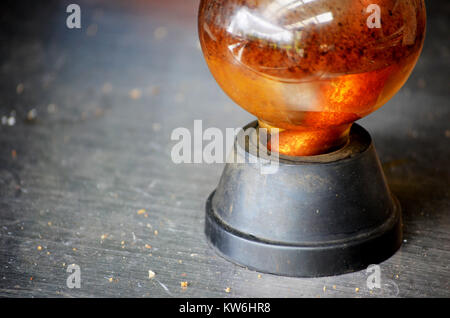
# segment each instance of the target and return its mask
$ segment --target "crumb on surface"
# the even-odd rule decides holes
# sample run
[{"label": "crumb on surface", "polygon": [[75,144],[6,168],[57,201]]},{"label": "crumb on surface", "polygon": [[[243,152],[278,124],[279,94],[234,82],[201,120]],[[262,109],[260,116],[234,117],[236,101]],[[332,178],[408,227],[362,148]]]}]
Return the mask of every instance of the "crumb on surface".
[{"label": "crumb on surface", "polygon": [[38,245],[40,246],[37,246],[37,250],[40,250],[38,251],[42,250],[42,246]]},{"label": "crumb on surface", "polygon": [[136,214],[141,215],[146,213],[146,210],[145,209],[141,209],[136,212],[138,213]]},{"label": "crumb on surface", "polygon": [[16,92],[19,96],[24,90],[24,85],[23,83],[19,83],[16,87]]},{"label": "crumb on surface", "polygon": [[155,39],[160,40],[166,37],[168,33],[168,32],[167,28],[161,26],[155,29],[154,34]]},{"label": "crumb on surface", "polygon": [[151,245],[147,244],[146,243],[144,247],[147,249],[151,249],[152,248]]},{"label": "crumb on surface", "polygon": [[182,281],[180,284],[181,287],[184,288],[188,287],[188,282],[186,281]]},{"label": "crumb on surface", "polygon": [[111,83],[107,82],[105,83],[104,84],[102,88],[102,93],[107,94],[111,93],[113,89],[113,87]]},{"label": "crumb on surface", "polygon": [[230,286],[229,288],[228,286],[225,290],[226,293],[229,293],[231,290]]},{"label": "crumb on surface", "polygon": [[148,270],[148,278],[151,279],[155,277],[156,273],[151,270]]},{"label": "crumb on surface", "polygon": [[359,292],[360,289],[359,288],[355,288],[355,292]]},{"label": "crumb on surface", "polygon": [[135,88],[131,90],[130,89],[129,96],[130,98],[134,100],[136,100],[140,98],[142,94],[140,89]]},{"label": "crumb on surface", "polygon": [[445,132],[445,136],[448,138],[450,138],[450,130],[446,130]]}]

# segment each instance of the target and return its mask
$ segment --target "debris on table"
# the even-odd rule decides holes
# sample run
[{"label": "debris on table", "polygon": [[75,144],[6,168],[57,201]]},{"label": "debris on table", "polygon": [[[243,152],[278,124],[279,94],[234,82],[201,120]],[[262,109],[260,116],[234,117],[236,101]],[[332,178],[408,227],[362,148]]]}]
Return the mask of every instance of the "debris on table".
[{"label": "debris on table", "polygon": [[103,92],[101,93],[107,94],[111,93],[113,89],[112,84],[108,82],[105,82],[101,90]]},{"label": "debris on table", "polygon": [[140,98],[142,94],[140,89],[134,88],[136,89],[132,89],[129,93],[130,98],[134,100],[136,100]]},{"label": "debris on table", "polygon": [[19,83],[16,88],[16,92],[19,96],[24,90],[24,85],[23,83]]},{"label": "debris on table", "polygon": [[155,29],[154,34],[155,39],[160,40],[166,37],[168,33],[168,32],[167,28],[163,27],[159,27]]},{"label": "debris on table", "polygon": [[35,121],[37,118],[37,111],[34,107],[33,109],[29,110],[27,114],[27,118],[26,116],[27,121]]}]

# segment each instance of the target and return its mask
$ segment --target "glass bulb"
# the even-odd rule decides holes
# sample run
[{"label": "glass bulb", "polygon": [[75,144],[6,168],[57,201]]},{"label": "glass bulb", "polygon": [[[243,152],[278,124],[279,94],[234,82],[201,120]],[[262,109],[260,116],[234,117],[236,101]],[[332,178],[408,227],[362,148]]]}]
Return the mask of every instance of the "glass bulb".
[{"label": "glass bulb", "polygon": [[424,0],[201,0],[198,23],[201,46],[209,68],[219,85],[235,102],[258,118],[260,127],[279,128],[279,152],[286,155],[297,156],[318,155],[332,150],[345,143],[352,123],[376,110],[393,97],[406,81],[414,67],[422,49],[425,33],[426,17]]}]

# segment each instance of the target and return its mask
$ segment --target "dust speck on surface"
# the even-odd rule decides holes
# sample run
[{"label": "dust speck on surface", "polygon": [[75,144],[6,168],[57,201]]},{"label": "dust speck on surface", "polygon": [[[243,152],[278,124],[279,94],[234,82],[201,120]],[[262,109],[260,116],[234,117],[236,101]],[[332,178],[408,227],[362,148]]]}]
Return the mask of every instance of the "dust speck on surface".
[{"label": "dust speck on surface", "polygon": [[155,29],[154,34],[155,39],[160,40],[166,37],[168,33],[168,32],[167,28],[163,27],[159,27]]},{"label": "dust speck on surface", "polygon": [[96,35],[98,31],[98,25],[96,24],[92,24],[90,25],[89,25],[86,31],[87,36],[91,37]]},{"label": "dust speck on surface", "polygon": [[105,84],[103,85],[101,90],[103,94],[108,94],[112,92],[113,88],[112,84],[108,82],[105,82],[107,83],[103,83]]},{"label": "dust speck on surface", "polygon": [[23,93],[24,89],[24,85],[23,83],[19,83],[16,88],[16,93],[19,95]]},{"label": "dust speck on surface", "polygon": [[29,110],[27,114],[27,118],[26,116],[27,121],[35,121],[37,118],[37,111],[34,107],[33,109]]},{"label": "dust speck on surface", "polygon": [[450,138],[450,129],[449,129],[445,131],[445,134],[446,138]]},{"label": "dust speck on surface", "polygon": [[130,89],[129,96],[130,98],[134,100],[140,99],[142,95],[142,93],[140,89],[135,88],[131,90]]}]

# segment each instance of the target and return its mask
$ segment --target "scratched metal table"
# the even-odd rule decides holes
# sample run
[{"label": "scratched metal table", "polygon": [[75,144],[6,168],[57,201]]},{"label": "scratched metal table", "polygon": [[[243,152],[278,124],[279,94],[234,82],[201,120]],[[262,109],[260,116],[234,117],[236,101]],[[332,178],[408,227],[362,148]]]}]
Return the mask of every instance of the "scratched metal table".
[{"label": "scratched metal table", "polygon": [[[395,255],[381,264],[381,288],[370,291],[366,283],[369,274],[364,271],[333,277],[310,279],[280,277],[257,273],[232,264],[217,256],[206,244],[203,232],[205,199],[217,184],[223,168],[222,164],[173,164],[170,154],[175,142],[169,137],[176,126],[192,129],[194,119],[203,119],[203,127],[241,127],[254,118],[232,103],[216,84],[206,67],[197,41],[196,22],[197,1],[77,1],[81,8],[82,29],[67,29],[66,24],[68,1],[2,3],[0,41],[0,297],[167,297],[393,297],[450,296],[450,222],[449,191],[450,120],[449,95],[450,53],[448,32],[450,11],[449,1],[427,1],[429,18],[428,35],[422,57],[406,86],[383,108],[360,122],[372,133],[390,185],[401,202],[404,220],[404,244]],[[78,264],[81,272],[81,288],[68,288],[66,284],[69,264]],[[181,282],[189,282],[187,287],[181,288]],[[156,274],[149,279],[149,270]]]}]

